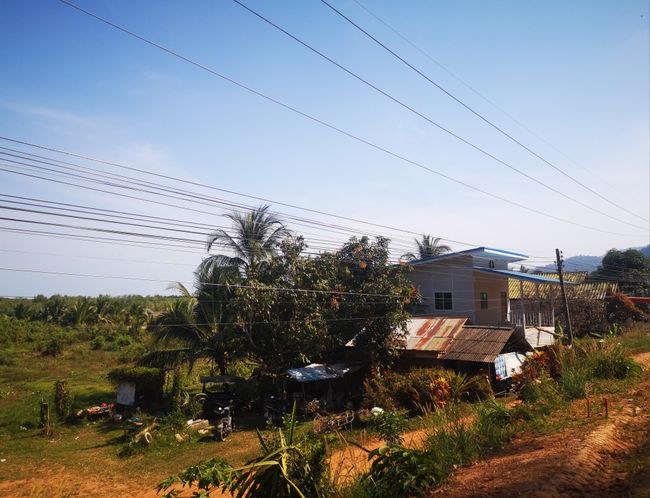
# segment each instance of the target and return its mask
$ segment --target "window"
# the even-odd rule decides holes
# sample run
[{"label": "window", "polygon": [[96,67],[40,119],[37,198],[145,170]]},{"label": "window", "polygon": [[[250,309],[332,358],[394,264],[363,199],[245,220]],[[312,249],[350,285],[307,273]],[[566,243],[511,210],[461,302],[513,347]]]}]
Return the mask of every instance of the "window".
[{"label": "window", "polygon": [[435,310],[453,310],[452,296],[452,292],[437,292],[434,294],[435,306]]},{"label": "window", "polygon": [[481,292],[480,295],[480,309],[488,309],[488,296],[487,292]]}]

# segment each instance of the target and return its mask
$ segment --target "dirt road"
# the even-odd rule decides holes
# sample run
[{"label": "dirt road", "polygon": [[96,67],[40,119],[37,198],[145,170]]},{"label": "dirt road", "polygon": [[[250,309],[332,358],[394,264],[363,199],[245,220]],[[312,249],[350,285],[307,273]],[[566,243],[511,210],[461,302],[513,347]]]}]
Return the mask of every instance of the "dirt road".
[{"label": "dirt road", "polygon": [[[609,417],[605,418],[602,412],[595,416],[600,417],[598,425],[567,430],[552,435],[520,438],[501,454],[459,470],[447,484],[432,495],[453,498],[517,496],[538,497],[601,497],[650,496],[650,477],[647,470],[632,476],[621,464],[633,449],[650,443],[650,380],[646,379],[629,397],[618,400],[611,408]],[[647,368],[650,367],[650,352],[634,357]],[[594,396],[594,402],[603,400]]]}]

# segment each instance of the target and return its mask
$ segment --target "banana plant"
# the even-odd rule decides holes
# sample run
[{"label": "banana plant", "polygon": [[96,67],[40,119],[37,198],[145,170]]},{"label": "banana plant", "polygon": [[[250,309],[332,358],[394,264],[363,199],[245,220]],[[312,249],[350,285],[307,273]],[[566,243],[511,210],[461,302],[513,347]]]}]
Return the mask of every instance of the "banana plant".
[{"label": "banana plant", "polygon": [[177,475],[169,477],[158,485],[158,492],[166,491],[162,498],[169,498],[181,496],[177,486],[197,486],[201,491],[196,496],[209,497],[211,492],[217,490],[230,493],[236,498],[296,498],[319,497],[319,491],[315,483],[311,482],[311,469],[299,446],[294,441],[296,419],[295,414],[295,403],[286,429],[278,428],[278,448],[272,448],[257,431],[263,454],[236,469],[223,459],[218,458],[205,461],[184,470]]}]

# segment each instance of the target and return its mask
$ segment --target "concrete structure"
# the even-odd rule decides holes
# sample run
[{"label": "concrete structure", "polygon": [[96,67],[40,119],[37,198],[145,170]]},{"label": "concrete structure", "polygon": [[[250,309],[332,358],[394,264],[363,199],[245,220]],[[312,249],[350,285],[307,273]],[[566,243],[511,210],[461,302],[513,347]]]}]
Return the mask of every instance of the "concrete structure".
[{"label": "concrete structure", "polygon": [[547,313],[527,314],[524,309],[512,309],[509,292],[509,281],[513,280],[518,281],[520,286],[532,285],[537,289],[560,284],[558,279],[549,276],[518,272],[509,269],[508,264],[524,261],[528,257],[524,254],[484,247],[479,247],[474,249],[446,254],[409,263],[414,268],[409,277],[419,289],[423,300],[421,308],[415,315],[425,314],[433,316],[467,318],[469,324],[500,327],[514,325],[521,326],[527,334],[537,334],[541,331],[551,335],[554,330],[554,309],[550,309]]}]

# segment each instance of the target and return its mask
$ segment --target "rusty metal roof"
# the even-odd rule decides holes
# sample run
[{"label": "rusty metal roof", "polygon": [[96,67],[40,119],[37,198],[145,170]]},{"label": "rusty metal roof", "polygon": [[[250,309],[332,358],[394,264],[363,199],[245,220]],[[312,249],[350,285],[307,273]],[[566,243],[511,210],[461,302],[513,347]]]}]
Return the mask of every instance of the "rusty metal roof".
[{"label": "rusty metal roof", "polygon": [[436,353],[440,359],[458,360],[480,362],[492,362],[503,350],[514,331],[514,327],[465,326],[466,318],[429,317],[427,318],[414,318],[408,321],[407,327],[406,346],[406,351],[427,351]]},{"label": "rusty metal roof", "polygon": [[406,350],[432,351],[440,352],[444,350],[446,345],[464,325],[468,318],[431,317],[427,318],[414,318],[409,320],[407,324]]},{"label": "rusty metal roof", "polygon": [[456,360],[478,362],[493,362],[503,350],[514,331],[514,327],[463,326],[446,346],[444,351],[440,352],[439,358],[449,360]]}]

